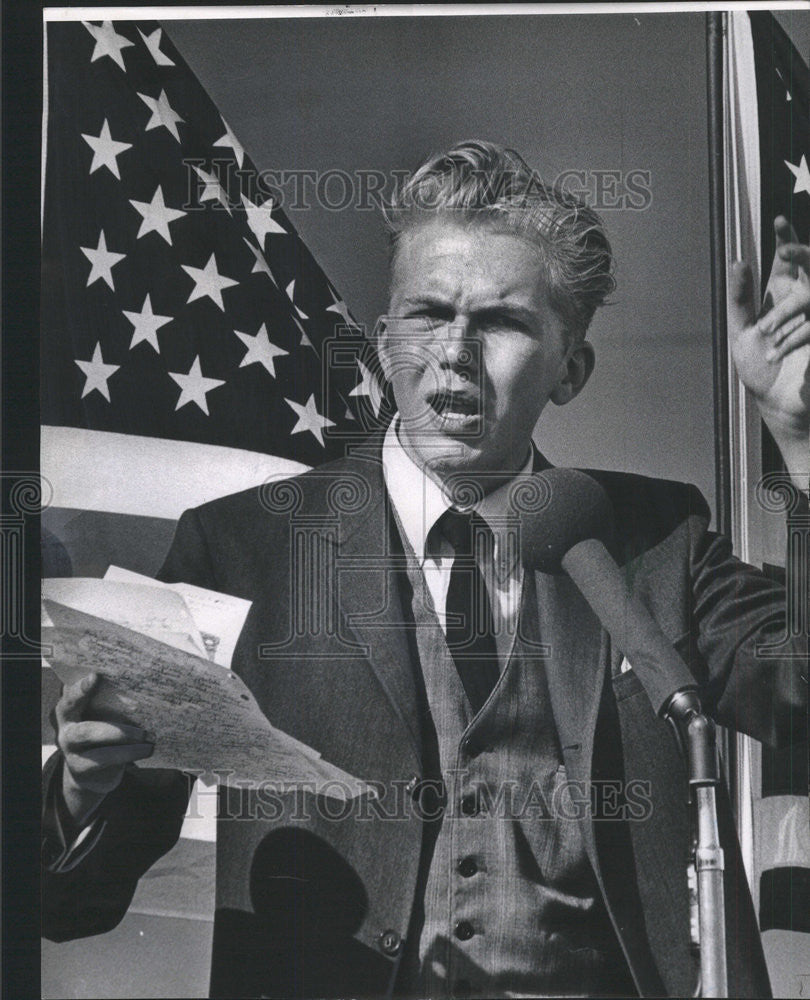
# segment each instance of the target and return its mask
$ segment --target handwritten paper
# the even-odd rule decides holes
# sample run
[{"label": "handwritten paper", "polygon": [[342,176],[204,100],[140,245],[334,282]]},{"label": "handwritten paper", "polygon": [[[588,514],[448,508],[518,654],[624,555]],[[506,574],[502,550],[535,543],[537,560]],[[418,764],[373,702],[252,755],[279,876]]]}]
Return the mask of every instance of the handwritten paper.
[{"label": "handwritten paper", "polygon": [[291,787],[300,785],[332,798],[345,800],[374,791],[358,779],[321,759],[315,750],[270,725],[251,692],[239,677],[208,659],[117,624],[46,598],[43,603],[53,626],[43,630],[43,640],[51,645],[50,665],[65,684],[94,670],[102,679],[92,705],[103,708],[105,718],[117,717],[150,731],[156,736],[155,753],[138,765],[191,770],[236,787],[265,782]]},{"label": "handwritten paper", "polygon": [[[42,597],[113,622],[192,653],[206,653],[202,637],[182,597],[141,583],[126,583],[106,581],[95,578],[50,578],[42,581]],[[46,618],[42,624],[49,624]]]},{"label": "handwritten paper", "polygon": [[184,583],[166,584],[117,566],[110,566],[104,576],[105,580],[140,584],[173,592],[182,598],[200,634],[208,657],[223,666],[230,667],[235,647],[251,605],[250,601]]}]

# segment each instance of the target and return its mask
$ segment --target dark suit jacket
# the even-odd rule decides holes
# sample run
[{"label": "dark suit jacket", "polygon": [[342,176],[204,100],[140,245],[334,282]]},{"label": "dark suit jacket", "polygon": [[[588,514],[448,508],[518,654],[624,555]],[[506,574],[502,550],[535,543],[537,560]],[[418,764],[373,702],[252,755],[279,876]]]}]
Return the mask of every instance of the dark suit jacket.
[{"label": "dark suit jacket", "polygon": [[[251,489],[184,513],[161,576],[230,593],[253,601],[233,662],[272,723],[318,749],[327,760],[390,791],[408,789],[426,772],[418,674],[395,574],[391,572],[392,528],[377,449],[368,450],[270,488]],[[423,824],[414,809],[393,820],[375,813],[341,820],[301,795],[284,798],[231,791],[222,792],[217,847],[217,893],[211,989],[214,996],[377,996],[392,988],[409,924],[420,870]],[[586,782],[593,778],[648,782],[653,809],[636,823],[584,816],[582,826],[587,852],[636,981],[643,995],[691,995],[695,987],[685,870],[689,839],[684,770],[667,725],[655,716],[635,674],[617,670],[621,657],[570,579],[536,573],[551,702],[569,779]],[[695,488],[626,474],[594,472],[614,503],[618,528],[617,557],[629,582],[689,664],[701,687],[705,706],[718,721],[773,744],[806,729],[806,689],[798,681],[800,660],[760,660],[754,646],[783,630],[783,594],[771,581],[732,558],[727,541],[708,532],[709,508]],[[183,776],[133,769],[102,806],[108,824],[94,850],[71,872],[45,876],[45,933],[57,940],[105,931],[123,917],[140,874],[178,837],[187,788]],[[726,915],[731,996],[767,996],[768,980],[727,800],[721,795],[721,830],[726,848]],[[319,573],[333,602],[302,622],[301,597],[312,593]]]}]

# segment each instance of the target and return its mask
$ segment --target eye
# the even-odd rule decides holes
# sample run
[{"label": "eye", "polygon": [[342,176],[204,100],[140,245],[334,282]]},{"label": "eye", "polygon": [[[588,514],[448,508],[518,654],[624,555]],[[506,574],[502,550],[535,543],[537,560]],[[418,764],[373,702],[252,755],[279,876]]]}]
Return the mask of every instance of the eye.
[{"label": "eye", "polygon": [[475,327],[482,332],[506,332],[513,331],[526,334],[530,332],[527,326],[524,322],[509,314],[494,314],[481,317]]},{"label": "eye", "polygon": [[443,321],[430,314],[419,312],[413,312],[402,316],[389,316],[385,318],[385,329],[389,338],[403,338],[409,342],[417,338],[430,338]]},{"label": "eye", "polygon": [[434,327],[446,323],[452,322],[455,315],[453,308],[442,306],[437,304],[421,308],[410,314],[412,317],[425,320]]}]

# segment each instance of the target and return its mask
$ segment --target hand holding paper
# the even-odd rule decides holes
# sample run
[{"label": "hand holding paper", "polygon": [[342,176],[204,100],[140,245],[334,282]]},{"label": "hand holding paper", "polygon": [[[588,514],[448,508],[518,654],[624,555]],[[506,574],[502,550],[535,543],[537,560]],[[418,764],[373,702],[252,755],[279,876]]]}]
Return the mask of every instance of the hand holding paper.
[{"label": "hand holding paper", "polygon": [[[43,602],[52,626],[43,629],[43,640],[53,647],[48,661],[65,684],[70,685],[94,671],[100,678],[89,707],[99,724],[119,728],[102,732],[118,747],[104,750],[103,757],[137,759],[145,766],[176,768],[216,777],[220,782],[234,784],[269,782],[284,786],[301,785],[342,800],[370,791],[361,781],[320,759],[317,752],[272,726],[241,678],[211,660],[200,647],[199,630],[179,612],[175,600],[185,607],[177,594],[163,588],[111,581],[73,580],[44,581]],[[154,753],[133,757],[131,748],[142,744],[154,733]],[[220,595],[203,592],[196,597],[203,604]],[[122,612],[126,625],[110,619],[109,611]],[[129,602],[123,600],[122,589],[131,591]],[[89,752],[99,758],[98,746]]]}]

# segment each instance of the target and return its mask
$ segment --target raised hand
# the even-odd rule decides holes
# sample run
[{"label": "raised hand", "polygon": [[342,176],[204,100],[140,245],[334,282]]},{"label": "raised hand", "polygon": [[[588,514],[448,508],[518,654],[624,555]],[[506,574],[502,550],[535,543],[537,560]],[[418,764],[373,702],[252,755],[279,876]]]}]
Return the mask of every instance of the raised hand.
[{"label": "raised hand", "polygon": [[799,243],[794,230],[786,218],[780,216],[774,222],[777,244],[773,266],[761,311],[754,301],[750,268],[744,264],[736,264],[732,273],[728,322],[731,353],[740,378],[754,396],[764,419],[774,436],[791,471],[806,477],[810,463],[810,247]]}]

